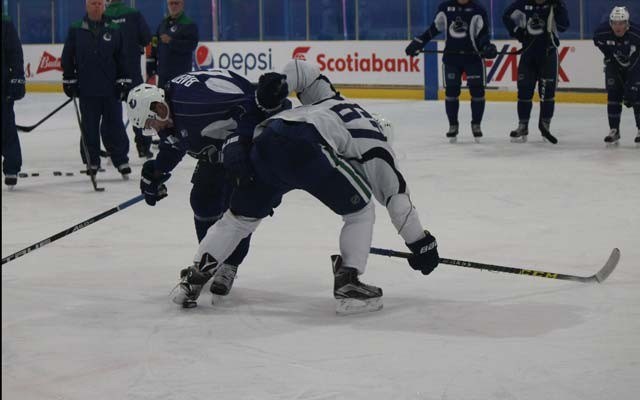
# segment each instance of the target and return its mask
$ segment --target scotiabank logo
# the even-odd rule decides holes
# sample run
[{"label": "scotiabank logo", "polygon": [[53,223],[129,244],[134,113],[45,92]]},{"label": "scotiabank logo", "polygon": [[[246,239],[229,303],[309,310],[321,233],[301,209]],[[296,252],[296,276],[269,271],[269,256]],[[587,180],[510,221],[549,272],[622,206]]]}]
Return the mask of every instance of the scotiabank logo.
[{"label": "scotiabank logo", "polygon": [[[506,81],[517,82],[518,78],[518,55],[514,54],[499,54],[495,60],[485,60],[485,64],[487,68],[487,83],[494,82],[504,82]],[[560,82],[570,82],[570,78],[562,67],[562,63],[569,53],[575,53],[575,47],[569,46],[565,46],[558,49],[558,76]],[[518,49],[507,44],[505,44],[500,51],[502,53],[510,52],[515,53]]]},{"label": "scotiabank logo", "polygon": [[[382,72],[395,73],[420,72],[419,62],[421,57],[409,57],[395,58],[379,57],[375,52],[367,55],[360,55],[357,51],[346,55],[330,56],[325,53],[320,53],[315,57],[316,61],[319,66],[321,71],[338,72]],[[293,51],[292,58],[297,59],[306,60],[310,47],[298,47]]]},{"label": "scotiabank logo", "polygon": [[57,58],[48,52],[44,51],[42,55],[37,69],[36,74],[38,74],[54,70],[63,71],[61,64],[61,58]]}]

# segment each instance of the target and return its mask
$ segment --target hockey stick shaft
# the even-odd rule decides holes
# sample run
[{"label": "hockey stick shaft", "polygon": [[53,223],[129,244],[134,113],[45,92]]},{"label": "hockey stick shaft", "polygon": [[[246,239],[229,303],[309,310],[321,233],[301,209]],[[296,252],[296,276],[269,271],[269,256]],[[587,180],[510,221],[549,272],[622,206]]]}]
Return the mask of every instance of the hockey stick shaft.
[{"label": "hockey stick shaft", "polygon": [[[435,54],[466,55],[474,55],[481,56],[481,54],[477,52],[461,51],[439,50],[420,50],[421,53],[431,54]],[[519,49],[515,51],[498,51],[496,55],[518,55],[522,53],[524,49]]]},{"label": "hockey stick shaft", "polygon": [[91,172],[91,163],[90,154],[87,146],[86,137],[86,133],[83,126],[77,102],[76,97],[72,98],[74,105],[77,119],[79,126],[81,137],[81,147],[85,158],[87,175],[89,175],[92,184],[95,191],[104,191],[104,188],[98,187],[97,182],[96,173]]},{"label": "hockey stick shaft", "polygon": [[31,131],[40,125],[63,108],[73,100],[70,98],[63,103],[46,116],[37,123],[34,125],[30,126],[26,126],[16,125],[17,130],[25,132],[29,132]]},{"label": "hockey stick shaft", "polygon": [[144,199],[144,195],[141,194],[122,203],[106,211],[77,224],[64,230],[41,241],[21,250],[6,257],[2,258],[2,264],[4,264],[55,241],[105,218],[110,216],[126,208],[139,202]]},{"label": "hockey stick shaft", "polygon": [[[614,249],[604,267],[595,275],[588,277],[584,277],[536,270],[532,269],[503,266],[451,259],[444,258],[440,258],[440,263],[445,264],[453,265],[461,267],[499,272],[553,279],[574,281],[586,283],[604,281],[613,270],[619,261],[620,253],[619,249]],[[407,258],[412,254],[410,253],[372,247],[369,253],[374,254],[392,257]]]}]

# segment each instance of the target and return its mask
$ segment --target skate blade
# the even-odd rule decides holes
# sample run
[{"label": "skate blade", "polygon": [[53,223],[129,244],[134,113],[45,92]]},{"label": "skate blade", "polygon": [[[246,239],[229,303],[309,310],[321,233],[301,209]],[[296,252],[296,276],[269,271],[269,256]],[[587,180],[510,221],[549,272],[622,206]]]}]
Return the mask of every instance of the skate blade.
[{"label": "skate blade", "polygon": [[197,306],[197,301],[189,298],[186,294],[181,288],[181,283],[175,286],[172,290],[170,294],[172,302],[185,308],[193,308]]},{"label": "skate blade", "polygon": [[124,181],[128,181],[130,179],[129,174],[122,174],[122,178]]},{"label": "skate blade", "polygon": [[226,296],[212,293],[211,304],[215,306],[215,305],[219,305],[223,303]]},{"label": "skate blade", "polygon": [[613,142],[606,143],[606,147],[609,148],[615,148],[619,146],[619,142],[617,141]]},{"label": "skate blade", "polygon": [[512,137],[511,140],[512,143],[525,143],[527,142],[527,138],[526,136],[523,136],[519,137]]},{"label": "skate blade", "polygon": [[475,143],[479,143],[477,144],[481,143],[481,137],[474,137],[474,138]]},{"label": "skate blade", "polygon": [[368,312],[380,311],[383,307],[382,297],[376,297],[378,298],[367,299],[369,300],[347,299],[336,299],[337,303],[336,310],[336,314],[341,315],[350,315]]},{"label": "skate blade", "polygon": [[453,144],[457,143],[457,137],[451,137],[453,138],[449,138],[449,143]]}]

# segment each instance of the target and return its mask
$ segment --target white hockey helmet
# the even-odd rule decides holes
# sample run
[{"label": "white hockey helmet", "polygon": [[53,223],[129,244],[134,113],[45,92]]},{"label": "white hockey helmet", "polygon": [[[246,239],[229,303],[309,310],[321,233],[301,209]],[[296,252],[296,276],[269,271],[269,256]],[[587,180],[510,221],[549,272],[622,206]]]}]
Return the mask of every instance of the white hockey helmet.
[{"label": "white hockey helmet", "polygon": [[617,6],[612,9],[609,18],[610,25],[614,22],[625,22],[629,27],[630,14],[627,8],[623,6]]},{"label": "white hockey helmet", "polygon": [[135,87],[129,92],[127,100],[127,115],[133,127],[144,129],[147,119],[155,119],[163,121],[168,120],[168,115],[161,119],[158,114],[151,109],[152,103],[158,102],[166,105],[164,90],[149,84],[144,83]]},{"label": "white hockey helmet", "polygon": [[387,138],[387,142],[392,145],[395,138],[395,133],[394,128],[392,123],[381,115],[377,113],[372,113],[372,118],[378,125],[383,134]]},{"label": "white hockey helmet", "polygon": [[281,73],[287,77],[288,90],[295,92],[301,103],[305,105],[317,102],[333,96],[337,93],[328,78],[321,74],[320,68],[316,65],[299,59],[294,59],[286,64]]}]

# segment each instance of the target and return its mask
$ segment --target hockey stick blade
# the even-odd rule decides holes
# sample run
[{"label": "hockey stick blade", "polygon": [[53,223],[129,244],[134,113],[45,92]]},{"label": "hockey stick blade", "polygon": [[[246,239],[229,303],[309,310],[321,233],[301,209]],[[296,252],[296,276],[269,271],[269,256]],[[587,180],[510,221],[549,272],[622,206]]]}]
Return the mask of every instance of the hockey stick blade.
[{"label": "hockey stick blade", "polygon": [[26,132],[30,132],[43,123],[56,113],[61,109],[63,108],[73,100],[69,97],[63,104],[59,106],[46,116],[37,123],[31,126],[23,126],[15,124],[18,131]]},{"label": "hockey stick blade", "polygon": [[[566,280],[585,283],[600,283],[604,282],[617,266],[621,256],[619,248],[614,248],[604,266],[594,275],[586,277],[542,271],[530,269],[487,264],[453,259],[441,258],[439,263],[453,265],[461,267],[507,273],[532,276],[551,279]],[[412,254],[410,253],[372,247],[369,253],[391,257],[408,258]]]}]

